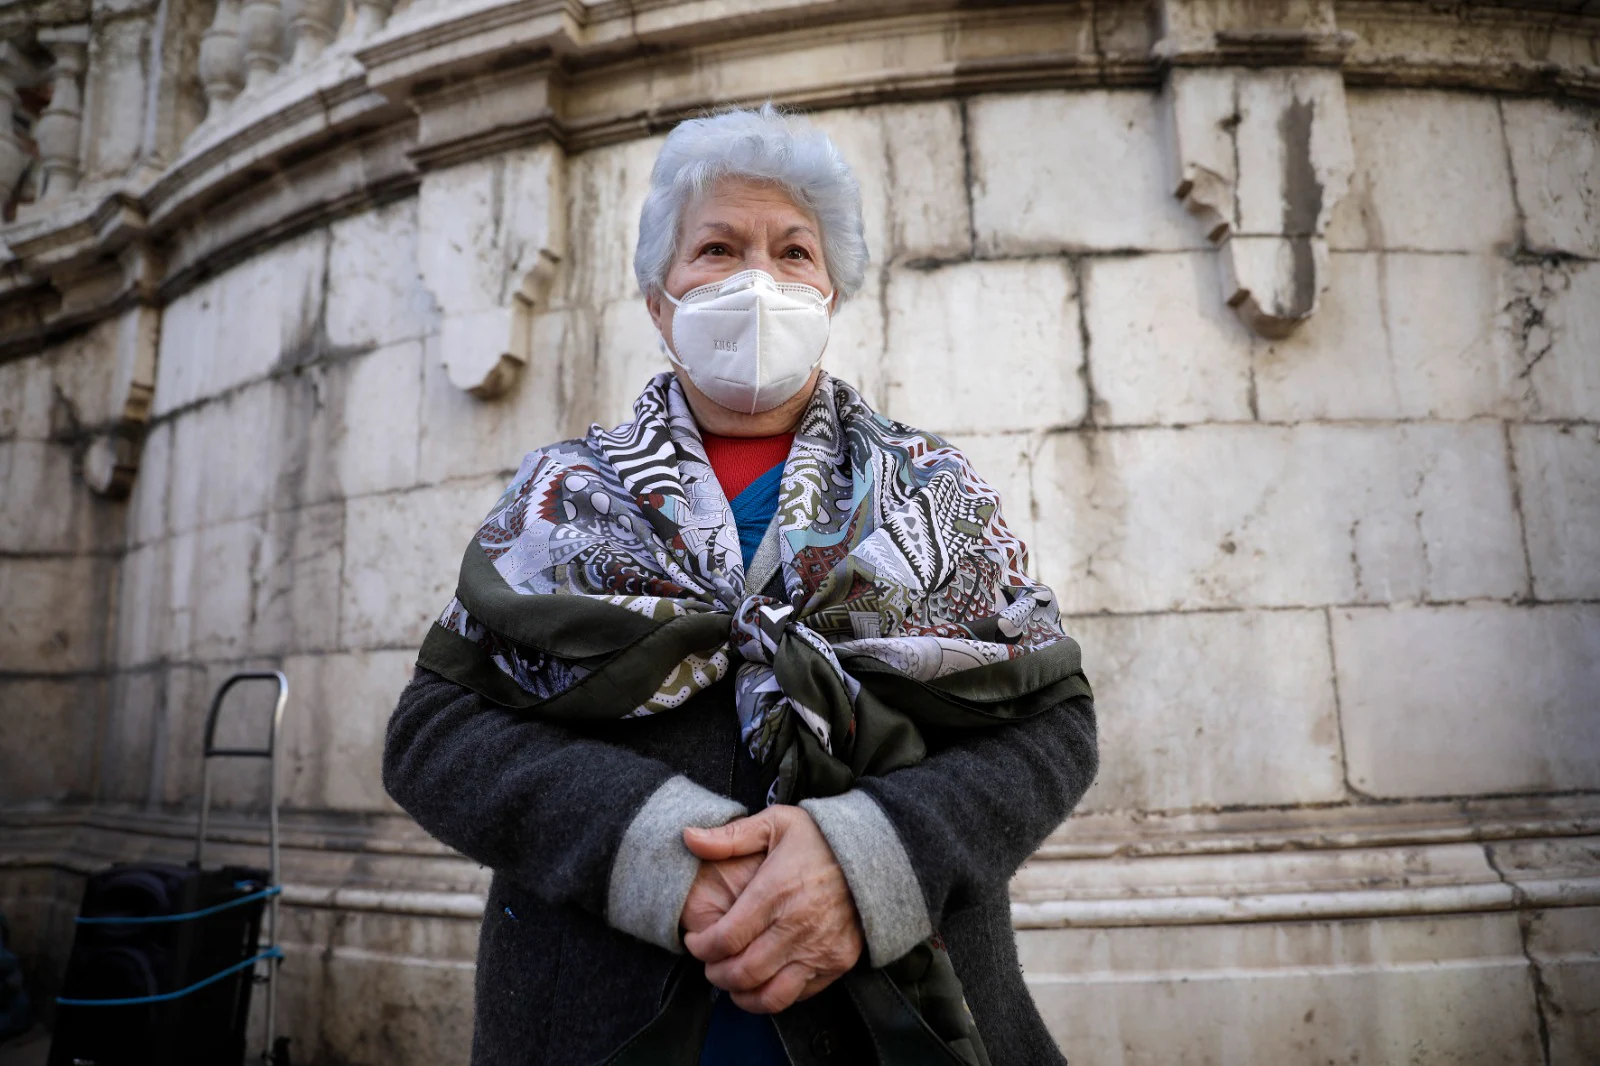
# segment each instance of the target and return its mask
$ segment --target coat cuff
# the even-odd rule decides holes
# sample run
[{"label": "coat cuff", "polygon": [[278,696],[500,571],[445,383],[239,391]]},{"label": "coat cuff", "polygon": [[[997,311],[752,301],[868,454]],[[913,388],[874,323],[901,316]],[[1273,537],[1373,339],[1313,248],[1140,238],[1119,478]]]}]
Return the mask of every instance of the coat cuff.
[{"label": "coat cuff", "polygon": [[687,827],[712,828],[744,815],[747,809],[735,801],[710,791],[680,775],[669,778],[644,803],[626,829],[610,870],[606,918],[611,926],[674,953],[683,953],[679,932],[682,909],[701,862],[683,844],[682,830]]},{"label": "coat cuff", "polygon": [[881,967],[895,961],[932,934],[933,929],[921,888],[902,842],[882,808],[868,794],[855,790],[834,797],[803,800],[800,804],[813,818],[833,851],[850,888],[861,920],[872,967]]}]

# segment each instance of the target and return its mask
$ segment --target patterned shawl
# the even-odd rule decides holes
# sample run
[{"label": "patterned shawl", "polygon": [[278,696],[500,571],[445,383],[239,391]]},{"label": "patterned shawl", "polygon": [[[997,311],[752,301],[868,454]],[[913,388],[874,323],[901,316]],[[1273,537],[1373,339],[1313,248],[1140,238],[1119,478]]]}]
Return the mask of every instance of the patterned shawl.
[{"label": "patterned shawl", "polygon": [[1026,548],[1002,521],[998,495],[948,442],[875,414],[851,385],[824,374],[800,422],[785,467],[776,517],[777,567],[760,589],[748,588],[733,514],[706,457],[695,421],[676,377],[667,372],[653,378],[635,403],[632,422],[531,452],[466,549],[457,592],[423,645],[418,662],[501,703],[554,719],[614,719],[668,712],[733,673],[742,740],[773,781],[768,803],[842,793],[858,778],[919,762],[926,752],[920,728],[982,727],[1024,718],[1088,691],[1077,644],[1063,632],[1054,594],[1025,574]]}]

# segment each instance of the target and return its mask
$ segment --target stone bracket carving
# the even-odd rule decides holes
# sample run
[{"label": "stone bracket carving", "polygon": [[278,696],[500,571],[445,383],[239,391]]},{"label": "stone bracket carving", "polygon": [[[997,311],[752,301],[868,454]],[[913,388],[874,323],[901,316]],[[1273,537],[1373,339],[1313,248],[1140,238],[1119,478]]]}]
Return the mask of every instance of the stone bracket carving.
[{"label": "stone bracket carving", "polygon": [[107,410],[101,413],[103,429],[91,440],[84,456],[83,477],[92,491],[111,498],[125,498],[130,492],[137,470],[154,391],[161,316],[156,300],[162,269],[159,259],[145,244],[132,244],[124,249],[118,259],[116,272],[127,308],[116,327],[112,366],[105,369],[112,379]]},{"label": "stone bracket carving", "polygon": [[[1348,189],[1353,162],[1342,75],[1329,61],[1350,43],[1328,25],[1324,32],[1293,31],[1292,48],[1283,43],[1290,30],[1209,25],[1194,17],[1211,5],[1169,5],[1169,34],[1155,48],[1170,63],[1164,91],[1176,172],[1174,193],[1205,228],[1207,238],[1219,248],[1224,300],[1252,330],[1266,337],[1284,337],[1315,311],[1327,263],[1326,228],[1333,209]],[[1207,62],[1239,63],[1238,42],[1258,40],[1270,43],[1266,58],[1297,63],[1291,66],[1208,66]]]},{"label": "stone bracket carving", "polygon": [[443,364],[453,385],[488,400],[506,392],[530,357],[531,313],[544,301],[565,242],[564,153],[556,144],[548,143],[425,173],[419,191],[418,268],[441,310],[440,344]]}]

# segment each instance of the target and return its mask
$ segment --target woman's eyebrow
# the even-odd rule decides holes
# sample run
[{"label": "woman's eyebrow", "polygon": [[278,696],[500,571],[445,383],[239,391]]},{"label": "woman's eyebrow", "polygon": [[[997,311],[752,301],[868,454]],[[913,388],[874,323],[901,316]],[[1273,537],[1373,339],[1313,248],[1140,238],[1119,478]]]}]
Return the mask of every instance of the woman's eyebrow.
[{"label": "woman's eyebrow", "polygon": [[818,237],[814,230],[807,226],[799,224],[790,227],[781,234],[779,239],[788,239],[798,234],[805,234],[815,239]]}]

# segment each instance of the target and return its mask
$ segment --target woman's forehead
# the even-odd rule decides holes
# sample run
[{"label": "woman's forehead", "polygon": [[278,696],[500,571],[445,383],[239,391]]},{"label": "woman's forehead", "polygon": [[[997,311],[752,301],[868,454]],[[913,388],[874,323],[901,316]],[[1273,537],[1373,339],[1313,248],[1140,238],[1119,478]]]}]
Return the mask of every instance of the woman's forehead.
[{"label": "woman's forehead", "polygon": [[685,216],[686,230],[720,232],[730,236],[754,223],[780,227],[785,231],[804,232],[817,237],[817,224],[814,215],[796,203],[785,189],[776,184],[731,178],[720,181],[695,202]]}]

